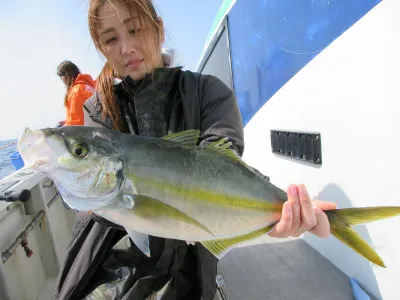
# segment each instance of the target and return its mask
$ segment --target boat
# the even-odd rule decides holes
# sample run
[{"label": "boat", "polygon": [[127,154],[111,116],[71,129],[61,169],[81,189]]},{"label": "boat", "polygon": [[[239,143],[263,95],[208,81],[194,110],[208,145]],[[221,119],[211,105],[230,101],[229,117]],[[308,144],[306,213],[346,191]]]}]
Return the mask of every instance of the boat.
[{"label": "boat", "polygon": [[[314,198],[336,202],[339,208],[382,205],[399,205],[400,200],[396,192],[397,176],[400,164],[396,151],[399,147],[400,110],[397,102],[400,96],[397,80],[400,63],[398,56],[400,52],[400,2],[396,0],[357,0],[349,1],[315,0],[304,2],[291,2],[275,0],[224,0],[214,22],[197,67],[198,72],[219,77],[236,94],[245,128],[245,151],[243,159],[269,177],[271,182],[284,189],[291,183],[305,183]],[[394,229],[400,228],[400,218],[396,217],[360,226],[354,227],[380,254],[387,265],[386,269],[375,266],[332,237],[321,239],[307,233],[297,239],[276,239],[266,236],[234,249],[218,262],[217,289],[216,299],[238,300],[247,299],[321,299],[325,300],[350,299],[398,299],[397,284],[400,277],[400,240]],[[0,263],[0,293],[3,300],[51,299],[57,277],[72,230],[75,212],[65,206],[56,187],[51,180],[40,173],[23,167],[0,181],[0,197],[9,201],[0,201],[0,248],[2,256]]]}]

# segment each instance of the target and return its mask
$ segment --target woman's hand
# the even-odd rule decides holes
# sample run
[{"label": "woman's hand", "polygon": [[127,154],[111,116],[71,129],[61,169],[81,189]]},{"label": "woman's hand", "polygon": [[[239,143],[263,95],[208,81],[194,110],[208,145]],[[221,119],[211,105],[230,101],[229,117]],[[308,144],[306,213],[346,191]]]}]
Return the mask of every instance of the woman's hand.
[{"label": "woman's hand", "polygon": [[277,223],[269,234],[272,237],[282,238],[293,237],[297,237],[308,231],[319,237],[324,238],[330,236],[330,225],[327,216],[323,211],[324,210],[336,209],[336,204],[332,202],[327,202],[316,200],[311,200],[308,194],[306,187],[303,185],[295,186],[297,185],[290,185],[287,191],[288,199],[283,206],[281,220]]}]

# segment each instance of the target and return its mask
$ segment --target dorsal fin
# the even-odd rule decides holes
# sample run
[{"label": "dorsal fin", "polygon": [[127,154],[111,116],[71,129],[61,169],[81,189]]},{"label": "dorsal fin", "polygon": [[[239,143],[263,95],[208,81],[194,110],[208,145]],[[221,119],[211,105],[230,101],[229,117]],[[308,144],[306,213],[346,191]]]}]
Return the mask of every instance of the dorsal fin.
[{"label": "dorsal fin", "polygon": [[162,137],[162,139],[171,141],[182,144],[196,146],[198,140],[200,135],[200,130],[186,130],[181,132],[170,134],[166,136]]},{"label": "dorsal fin", "polygon": [[[229,142],[227,136],[214,142],[207,144],[204,148],[214,151],[232,159],[237,162],[241,163],[244,166],[248,167],[247,165],[241,158],[234,150],[230,148],[233,143]],[[181,132],[170,134],[166,136],[162,137],[162,139],[186,145],[196,146],[200,135],[200,130],[186,130]]]},{"label": "dorsal fin", "polygon": [[225,155],[225,156],[230,158],[237,162],[241,163],[244,166],[248,167],[247,165],[241,158],[234,150],[230,148],[232,144],[233,143],[229,142],[227,137],[225,137],[220,139],[205,146],[205,148],[209,149],[218,153]]}]

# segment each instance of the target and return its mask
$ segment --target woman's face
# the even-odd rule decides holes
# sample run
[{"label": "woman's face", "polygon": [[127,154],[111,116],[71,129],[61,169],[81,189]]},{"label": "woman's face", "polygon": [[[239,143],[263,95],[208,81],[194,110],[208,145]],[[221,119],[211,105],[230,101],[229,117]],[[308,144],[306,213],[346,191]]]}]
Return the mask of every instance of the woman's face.
[{"label": "woman's face", "polygon": [[69,80],[67,76],[65,75],[61,75],[60,78],[62,82],[63,82],[65,86],[68,86]]},{"label": "woman's face", "polygon": [[[158,41],[153,45],[158,49],[146,49],[145,45],[140,45],[138,34],[149,34],[158,35],[154,31],[149,28],[142,28],[138,14],[136,10],[132,9],[131,12],[117,1],[107,2],[98,10],[99,24],[99,39],[102,46],[102,51],[104,55],[118,73],[123,76],[130,76],[135,80],[142,79],[146,73],[150,73],[153,69],[162,65],[160,42],[164,42],[158,40],[158,36],[151,36],[150,39]],[[155,60],[151,61],[146,60],[143,51],[156,51],[157,55]]]}]

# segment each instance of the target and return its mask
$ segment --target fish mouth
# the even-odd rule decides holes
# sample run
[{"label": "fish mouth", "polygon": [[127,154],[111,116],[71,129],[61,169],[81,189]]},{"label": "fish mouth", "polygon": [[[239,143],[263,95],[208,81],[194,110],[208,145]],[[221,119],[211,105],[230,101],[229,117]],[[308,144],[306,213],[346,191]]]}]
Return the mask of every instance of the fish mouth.
[{"label": "fish mouth", "polygon": [[41,130],[33,130],[26,127],[24,131],[19,139],[17,144],[17,148],[24,162],[26,167],[34,169],[41,171],[46,171],[50,166],[51,162],[50,158],[53,154],[53,152],[46,142],[46,137],[45,133]]}]

